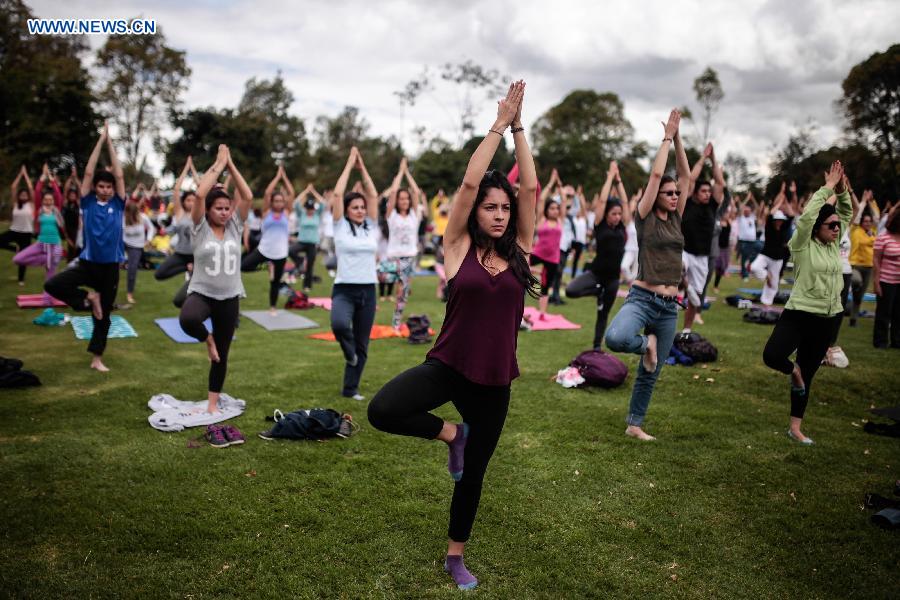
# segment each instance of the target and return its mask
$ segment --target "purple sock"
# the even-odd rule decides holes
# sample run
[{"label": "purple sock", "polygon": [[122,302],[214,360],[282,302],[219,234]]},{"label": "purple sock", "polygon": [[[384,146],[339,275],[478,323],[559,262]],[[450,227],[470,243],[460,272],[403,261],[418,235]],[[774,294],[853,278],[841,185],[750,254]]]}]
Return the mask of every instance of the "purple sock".
[{"label": "purple sock", "polygon": [[464,466],[464,452],[469,430],[469,426],[463,422],[457,425],[456,434],[453,441],[449,444],[448,470],[453,480],[458,481],[462,478]]},{"label": "purple sock", "polygon": [[459,589],[468,590],[475,588],[479,581],[465,568],[462,555],[448,555],[445,560],[444,570],[449,573],[457,585]]}]

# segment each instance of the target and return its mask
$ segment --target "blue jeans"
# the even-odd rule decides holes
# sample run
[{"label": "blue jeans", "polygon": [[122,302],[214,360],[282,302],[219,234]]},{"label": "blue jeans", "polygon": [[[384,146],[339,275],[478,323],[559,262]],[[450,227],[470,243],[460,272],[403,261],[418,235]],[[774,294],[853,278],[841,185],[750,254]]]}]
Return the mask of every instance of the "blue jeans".
[{"label": "blue jeans", "polygon": [[742,279],[749,277],[749,266],[759,253],[760,249],[757,245],[757,241],[744,241],[742,240],[738,242],[738,250],[740,261]]},{"label": "blue jeans", "polygon": [[625,352],[637,354],[645,354],[648,340],[647,334],[655,334],[657,338],[657,369],[653,372],[645,371],[642,360],[638,363],[636,380],[633,387],[628,416],[625,422],[630,425],[641,426],[644,420],[655,383],[668,355],[674,340],[677,323],[677,303],[673,300],[667,300],[651,292],[636,286],[632,286],[624,304],[613,320],[606,333],[606,343],[609,349],[615,352]]},{"label": "blue jeans", "polygon": [[[367,359],[367,349],[373,324],[375,319],[376,301],[375,284],[334,284],[332,296],[331,328],[342,349],[346,362],[344,372],[342,395],[349,398],[358,393],[359,384]],[[349,365],[355,355],[357,361],[354,366]]]}]

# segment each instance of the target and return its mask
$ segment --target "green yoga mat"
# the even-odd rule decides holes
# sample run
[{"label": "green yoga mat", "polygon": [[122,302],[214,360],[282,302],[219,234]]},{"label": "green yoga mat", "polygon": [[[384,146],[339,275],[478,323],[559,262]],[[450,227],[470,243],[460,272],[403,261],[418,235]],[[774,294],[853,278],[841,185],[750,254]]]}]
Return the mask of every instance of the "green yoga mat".
[{"label": "green yoga mat", "polygon": [[[122,338],[137,337],[138,335],[129,322],[124,318],[117,315],[111,316],[111,323],[108,338]],[[86,316],[73,317],[71,323],[77,339],[82,340],[89,340],[93,332],[93,322],[92,317]]]}]

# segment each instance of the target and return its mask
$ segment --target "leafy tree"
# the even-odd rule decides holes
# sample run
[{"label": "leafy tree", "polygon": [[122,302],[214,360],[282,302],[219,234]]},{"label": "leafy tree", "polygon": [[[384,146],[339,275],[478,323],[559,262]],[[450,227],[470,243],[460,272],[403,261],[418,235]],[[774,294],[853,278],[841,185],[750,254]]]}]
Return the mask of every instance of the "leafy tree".
[{"label": "leafy tree", "polygon": [[265,124],[266,131],[265,135],[267,144],[271,146],[270,154],[273,160],[282,162],[287,173],[293,176],[303,174],[308,165],[309,157],[309,147],[303,120],[290,114],[289,110],[294,101],[294,96],[286,86],[280,72],[271,80],[258,80],[254,77],[245,83],[245,91],[238,107],[238,113],[247,117],[261,119]]},{"label": "leafy tree", "polygon": [[148,138],[157,146],[161,144],[160,136],[166,115],[178,109],[181,94],[186,87],[190,72],[185,59],[185,52],[169,48],[160,28],[155,35],[111,35],[97,53],[96,65],[101,81],[97,95],[102,108],[111,116],[111,120],[120,130],[119,138],[129,141],[125,151],[126,162],[141,166],[141,143]]},{"label": "leafy tree", "polygon": [[82,38],[75,36],[28,36],[26,21],[34,16],[22,0],[0,0],[0,114],[0,173],[10,182],[21,164],[25,163],[34,177],[45,160],[53,169],[67,169],[74,164],[84,166],[101,122],[92,107],[93,100],[87,71],[83,67],[78,55],[87,48]]},{"label": "leafy tree", "polygon": [[891,197],[897,197],[897,178],[900,173],[896,146],[900,140],[900,44],[894,44],[885,51],[874,54],[864,61],[854,66],[842,84],[843,96],[840,102],[850,129],[864,142],[870,142],[876,147],[886,163],[885,175],[889,182]]},{"label": "leafy tree", "polygon": [[719,81],[717,72],[709,66],[694,80],[693,87],[697,101],[700,105],[702,110],[703,135],[699,145],[702,145],[709,141],[709,135],[712,118],[717,111],[721,102],[724,97],[724,92]]},{"label": "leafy tree", "polygon": [[644,173],[637,160],[647,153],[645,146],[634,142],[634,129],[625,116],[623,103],[617,95],[611,92],[599,93],[592,90],[575,90],[541,116],[533,126],[534,147],[540,166],[539,172],[542,180],[548,178],[551,168],[557,168],[566,183],[584,184],[586,190],[597,189],[602,186],[609,161],[618,160],[622,172],[622,176],[627,185],[643,185]]}]

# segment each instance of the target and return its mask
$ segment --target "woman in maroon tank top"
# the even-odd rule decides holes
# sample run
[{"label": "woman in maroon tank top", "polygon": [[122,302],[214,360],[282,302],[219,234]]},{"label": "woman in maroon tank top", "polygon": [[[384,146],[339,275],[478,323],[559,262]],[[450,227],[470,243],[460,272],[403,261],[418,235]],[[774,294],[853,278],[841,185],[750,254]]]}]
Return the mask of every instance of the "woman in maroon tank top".
[{"label": "woman in maroon tank top", "polygon": [[[521,108],[525,85],[522,81],[511,84],[506,98],[499,103],[497,119],[471,158],[461,186],[451,209],[443,241],[449,297],[442,331],[424,363],[395,377],[378,392],[369,406],[368,417],[373,426],[385,432],[446,442],[449,448],[448,470],[455,483],[450,511],[449,538],[445,569],[461,589],[472,589],[478,584],[462,561],[463,548],[470,535],[480,497],[485,472],[502,430],[509,402],[511,380],[519,375],[516,359],[517,332],[523,313],[525,292],[534,295],[537,282],[530,271],[527,258],[533,239],[537,182],[534,162],[521,125]],[[517,196],[503,173],[487,170],[508,126],[511,125],[520,175],[520,187]],[[450,423],[428,412],[448,402],[452,402],[463,418],[462,424]]]}]

